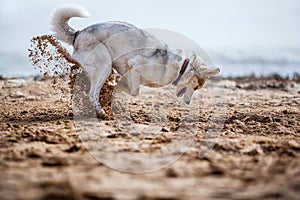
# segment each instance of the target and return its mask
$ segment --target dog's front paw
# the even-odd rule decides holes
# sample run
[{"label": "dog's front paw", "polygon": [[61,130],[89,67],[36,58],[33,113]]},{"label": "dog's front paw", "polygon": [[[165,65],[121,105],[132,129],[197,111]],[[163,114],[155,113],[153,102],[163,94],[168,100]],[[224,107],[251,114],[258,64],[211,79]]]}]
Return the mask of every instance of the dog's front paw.
[{"label": "dog's front paw", "polygon": [[105,112],[102,108],[101,110],[96,110],[96,114],[97,118],[103,119],[104,118],[105,118],[106,113]]}]

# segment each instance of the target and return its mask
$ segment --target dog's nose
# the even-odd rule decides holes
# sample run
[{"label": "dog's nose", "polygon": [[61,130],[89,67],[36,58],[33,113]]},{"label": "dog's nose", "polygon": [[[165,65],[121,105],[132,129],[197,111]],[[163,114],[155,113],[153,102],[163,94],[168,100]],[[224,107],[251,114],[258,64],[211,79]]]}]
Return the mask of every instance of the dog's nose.
[{"label": "dog's nose", "polygon": [[212,76],[216,75],[221,72],[220,68],[213,66],[207,66],[203,68],[202,69],[204,74],[206,74],[208,76]]},{"label": "dog's nose", "polygon": [[216,67],[213,68],[214,75],[218,75],[216,74],[220,73],[221,69],[220,71],[220,68]]}]

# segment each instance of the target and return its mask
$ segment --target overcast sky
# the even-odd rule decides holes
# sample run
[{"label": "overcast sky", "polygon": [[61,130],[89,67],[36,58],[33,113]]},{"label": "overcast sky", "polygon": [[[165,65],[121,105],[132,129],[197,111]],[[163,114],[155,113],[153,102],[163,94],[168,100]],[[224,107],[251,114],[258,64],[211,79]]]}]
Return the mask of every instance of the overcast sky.
[{"label": "overcast sky", "polygon": [[113,20],[118,20],[130,22],[142,28],[160,28],[172,30],[183,34],[193,39],[205,49],[215,49],[230,48],[237,49],[261,47],[266,48],[300,48],[300,1],[296,0],[186,0],[182,1],[174,0],[75,0],[50,0],[46,1],[40,0],[1,0],[0,13],[0,51],[23,51],[28,48],[29,40],[32,36],[49,33],[49,21],[51,10],[64,4],[79,4],[86,8],[90,13],[91,17],[87,19],[73,19],[70,24],[76,29],[80,29],[92,23]]}]

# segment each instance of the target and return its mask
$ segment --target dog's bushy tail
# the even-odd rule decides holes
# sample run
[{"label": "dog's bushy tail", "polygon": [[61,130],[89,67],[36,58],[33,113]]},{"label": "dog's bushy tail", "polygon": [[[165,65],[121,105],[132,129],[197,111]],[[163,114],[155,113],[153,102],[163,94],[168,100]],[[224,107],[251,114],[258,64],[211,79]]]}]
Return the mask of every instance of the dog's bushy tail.
[{"label": "dog's bushy tail", "polygon": [[75,36],[76,31],[74,29],[69,26],[68,22],[71,18],[76,17],[88,17],[89,13],[83,8],[79,6],[70,5],[66,5],[56,9],[53,11],[51,19],[52,31],[54,32],[54,36],[58,39],[71,45],[73,45],[73,41]]}]

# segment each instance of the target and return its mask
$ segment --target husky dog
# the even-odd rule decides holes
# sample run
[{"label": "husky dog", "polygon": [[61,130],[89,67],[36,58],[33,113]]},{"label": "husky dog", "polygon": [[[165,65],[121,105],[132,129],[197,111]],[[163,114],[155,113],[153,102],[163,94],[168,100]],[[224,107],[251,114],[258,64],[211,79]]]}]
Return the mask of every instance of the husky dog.
[{"label": "husky dog", "polygon": [[173,83],[177,88],[176,96],[180,97],[184,96],[183,99],[186,104],[190,103],[194,91],[203,87],[207,78],[220,72],[219,68],[210,67],[205,64],[201,58],[194,53],[187,58],[183,55],[182,51],[170,49],[168,45],[153,35],[131,24],[123,22],[105,22],[92,25],[80,31],[76,31],[68,25],[69,18],[78,17],[87,17],[90,15],[83,8],[76,6],[65,6],[55,10],[52,15],[51,23],[54,34],[58,39],[68,44],[73,46],[74,50],[72,57],[79,62],[87,73],[91,84],[90,91],[90,98],[95,107],[98,117],[106,116],[99,102],[99,94],[102,87],[113,69],[117,71],[121,76],[125,76],[122,85],[125,85],[123,90],[132,95],[139,95],[139,85],[143,85],[151,87],[161,87]]}]

